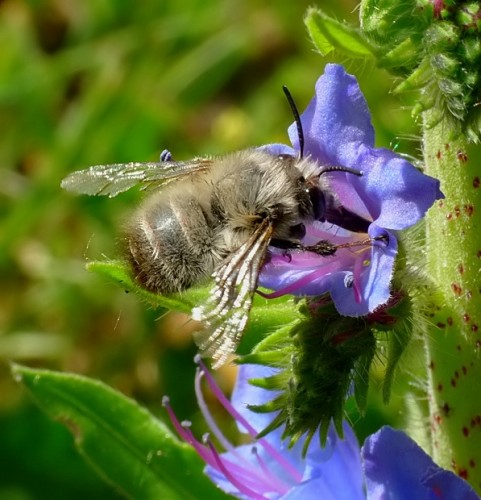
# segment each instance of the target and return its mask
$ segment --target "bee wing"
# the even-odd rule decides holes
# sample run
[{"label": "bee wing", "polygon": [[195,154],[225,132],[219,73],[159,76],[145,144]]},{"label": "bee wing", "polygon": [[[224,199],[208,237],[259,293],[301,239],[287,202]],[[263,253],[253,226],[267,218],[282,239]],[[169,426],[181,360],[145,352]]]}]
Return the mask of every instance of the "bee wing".
[{"label": "bee wing", "polygon": [[177,162],[167,161],[146,163],[134,162],[119,164],[98,165],[72,173],[62,180],[61,187],[67,190],[78,194],[97,195],[106,195],[113,198],[120,193],[128,190],[138,184],[142,184],[146,187],[151,184],[164,184],[186,175],[207,170],[213,161],[204,157],[185,162]]},{"label": "bee wing", "polygon": [[196,342],[203,355],[212,357],[214,361],[213,367],[217,368],[226,362],[229,356],[235,352],[247,322],[257,284],[259,274],[273,231],[272,223],[266,218],[251,236],[239,249],[228,256],[212,276],[216,282],[206,306],[196,307],[192,312],[193,319],[203,322],[207,329],[196,334]]}]

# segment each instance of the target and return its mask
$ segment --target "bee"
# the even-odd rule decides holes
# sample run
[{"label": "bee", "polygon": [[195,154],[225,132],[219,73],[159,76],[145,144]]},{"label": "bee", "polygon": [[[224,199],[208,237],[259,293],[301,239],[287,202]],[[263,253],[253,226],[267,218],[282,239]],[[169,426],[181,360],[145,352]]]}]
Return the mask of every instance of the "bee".
[{"label": "bee", "polygon": [[264,263],[269,257],[269,247],[312,252],[325,256],[333,255],[339,247],[324,239],[312,246],[302,246],[306,224],[315,220],[327,221],[354,232],[366,232],[369,222],[340,205],[324,176],[328,172],[343,171],[359,176],[363,172],[342,166],[319,166],[314,160],[304,157],[304,137],[299,114],[289,91],[283,88],[293,112],[299,137],[299,155],[295,156],[283,154],[275,155],[261,148],[244,150],[217,157],[197,158],[184,162],[175,162],[168,150],[161,153],[160,162],[99,165],[69,174],[60,184],[64,189],[81,194],[115,196],[139,184],[156,188],[144,201],[130,219],[125,230],[126,256],[136,281],[147,290],[160,294],[173,294],[205,282],[211,277],[214,283],[207,303],[193,309],[192,317],[203,322],[206,328],[195,336],[202,355],[213,357],[214,366],[220,366],[234,353],[247,323],[260,272]]}]

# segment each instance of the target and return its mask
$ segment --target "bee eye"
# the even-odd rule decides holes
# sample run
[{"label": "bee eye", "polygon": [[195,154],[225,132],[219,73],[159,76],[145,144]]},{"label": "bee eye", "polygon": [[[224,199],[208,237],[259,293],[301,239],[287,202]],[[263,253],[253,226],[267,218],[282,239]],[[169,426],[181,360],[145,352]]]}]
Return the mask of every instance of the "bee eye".
[{"label": "bee eye", "polygon": [[325,198],[322,192],[318,187],[313,186],[308,188],[308,193],[312,204],[314,216],[315,220],[324,221],[325,217],[326,205]]},{"label": "bee eye", "polygon": [[290,236],[293,238],[299,239],[300,240],[305,237],[306,233],[306,229],[305,224],[301,223],[290,227]]}]

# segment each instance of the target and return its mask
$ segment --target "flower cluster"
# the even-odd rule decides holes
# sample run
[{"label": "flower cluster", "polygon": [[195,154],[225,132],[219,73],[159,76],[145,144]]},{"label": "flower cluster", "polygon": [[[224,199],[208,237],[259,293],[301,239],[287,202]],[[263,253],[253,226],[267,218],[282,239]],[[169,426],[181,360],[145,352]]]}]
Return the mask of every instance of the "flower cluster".
[{"label": "flower cluster", "polygon": [[[164,402],[171,420],[180,436],[192,446],[207,464],[206,473],[225,492],[243,499],[272,499],[307,500],[321,498],[327,500],[346,500],[392,498],[462,498],[466,500],[474,500],[478,497],[467,483],[453,473],[437,467],[429,456],[413,441],[402,432],[385,427],[368,438],[360,451],[356,436],[348,424],[344,422],[344,438],[340,439],[332,426],[325,447],[321,447],[317,439],[310,442],[305,459],[302,453],[303,442],[299,442],[290,449],[282,439],[282,429],[277,429],[261,439],[255,439],[258,432],[267,425],[272,418],[271,414],[257,414],[250,411],[245,404],[262,404],[272,397],[272,392],[250,385],[249,379],[265,377],[272,373],[272,369],[255,365],[241,365],[231,402],[226,398],[201,360],[197,358],[199,366],[196,377],[195,386],[199,406],[212,433],[226,451],[221,453],[216,448],[207,434],[201,443],[191,432],[188,422],[180,423],[165,397]],[[236,421],[240,431],[248,434],[253,443],[235,446],[223,435],[209,411],[202,393],[201,381],[204,376],[213,394]]]},{"label": "flower cluster", "polygon": [[[367,104],[356,80],[339,65],[329,64],[316,84],[316,94],[301,117],[305,137],[304,154],[317,162],[320,169],[324,166],[341,166],[361,171],[363,175],[358,177],[346,172],[328,172],[330,189],[336,198],[335,203],[326,207],[326,214],[336,211],[338,206],[368,221],[367,233],[350,231],[330,222],[328,216],[325,222],[315,221],[307,226],[303,245],[313,245],[324,239],[341,246],[333,256],[326,257],[307,252],[293,251],[288,254],[271,248],[271,259],[264,265],[259,284],[275,291],[267,297],[276,297],[284,294],[307,295],[320,295],[329,292],[340,314],[348,316],[360,316],[368,314],[389,300],[391,292],[390,287],[398,244],[395,232],[416,224],[436,200],[443,197],[437,180],[422,173],[405,159],[390,150],[374,147],[374,133]],[[293,147],[279,144],[263,146],[274,154],[298,154],[300,145],[295,123],[288,130]],[[342,214],[331,213],[333,219],[342,219]]]}]

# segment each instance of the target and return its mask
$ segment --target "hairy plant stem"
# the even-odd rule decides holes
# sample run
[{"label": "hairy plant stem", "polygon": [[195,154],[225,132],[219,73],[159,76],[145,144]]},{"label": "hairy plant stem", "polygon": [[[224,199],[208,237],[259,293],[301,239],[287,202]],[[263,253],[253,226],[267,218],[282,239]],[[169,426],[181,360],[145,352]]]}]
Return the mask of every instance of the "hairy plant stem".
[{"label": "hairy plant stem", "polygon": [[445,120],[432,127],[425,125],[433,122],[430,113],[426,112],[424,118],[424,148],[426,173],[439,179],[446,199],[438,201],[427,216],[426,250],[427,254],[427,270],[436,290],[433,294],[429,328],[425,336],[425,342],[428,371],[428,400],[430,411],[430,432],[433,458],[441,466],[452,470],[470,482],[477,492],[481,492],[481,272],[481,168],[473,158],[480,158],[480,147],[468,146],[464,137],[453,138],[452,128]]}]

